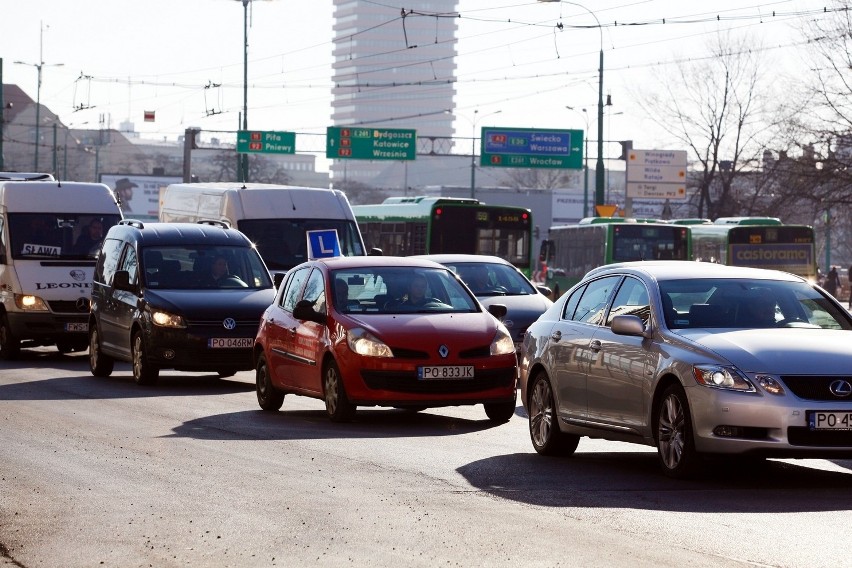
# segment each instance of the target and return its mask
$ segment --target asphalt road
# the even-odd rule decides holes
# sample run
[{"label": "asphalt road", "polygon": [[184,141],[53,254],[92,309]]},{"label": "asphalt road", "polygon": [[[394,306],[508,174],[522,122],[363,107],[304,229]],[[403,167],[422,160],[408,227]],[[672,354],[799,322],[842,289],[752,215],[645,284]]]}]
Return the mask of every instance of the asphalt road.
[{"label": "asphalt road", "polygon": [[0,566],[36,567],[309,566],[691,566],[849,566],[852,537],[852,461],[772,461],[756,470],[729,463],[712,463],[698,480],[672,482],[659,473],[653,448],[583,439],[574,457],[554,460],[536,455],[531,446],[522,407],[508,424],[491,426],[481,406],[429,410],[419,413],[390,409],[361,409],[352,424],[330,424],[319,401],[288,395],[280,413],[264,413],[256,405],[252,372],[222,381],[208,375],[164,371],[157,387],[136,387],[125,364],[109,380],[91,377],[84,355],[62,356],[50,348],[26,353],[20,362],[0,364]]}]

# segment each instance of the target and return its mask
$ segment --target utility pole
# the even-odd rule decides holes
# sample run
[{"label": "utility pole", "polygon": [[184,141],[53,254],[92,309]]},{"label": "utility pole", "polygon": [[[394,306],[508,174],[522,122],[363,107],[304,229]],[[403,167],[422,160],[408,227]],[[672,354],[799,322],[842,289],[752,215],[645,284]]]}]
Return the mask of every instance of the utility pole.
[{"label": "utility pole", "polygon": [[21,61],[15,61],[16,64],[34,66],[37,70],[37,91],[36,110],[35,127],[34,172],[39,172],[39,157],[40,135],[39,131],[40,127],[40,94],[42,82],[42,69],[45,65],[60,66],[65,65],[61,63],[55,64],[46,64],[43,60],[43,33],[45,26],[40,22],[40,34],[39,59],[39,63],[29,63]]}]

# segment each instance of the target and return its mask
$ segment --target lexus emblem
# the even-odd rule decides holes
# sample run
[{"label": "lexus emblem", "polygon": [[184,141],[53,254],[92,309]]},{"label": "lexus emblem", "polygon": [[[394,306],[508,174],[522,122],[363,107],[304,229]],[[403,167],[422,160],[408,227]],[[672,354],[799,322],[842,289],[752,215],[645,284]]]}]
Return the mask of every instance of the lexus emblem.
[{"label": "lexus emblem", "polygon": [[849,381],[840,379],[842,380],[837,380],[831,383],[829,387],[830,392],[835,396],[839,398],[844,398],[850,396],[852,393],[852,385]]},{"label": "lexus emblem", "polygon": [[449,353],[449,348],[445,345],[441,345],[438,350],[438,354],[443,358],[447,357]]},{"label": "lexus emblem", "polygon": [[236,328],[236,321],[232,318],[227,318],[223,320],[223,326],[225,329],[232,330]]},{"label": "lexus emblem", "polygon": [[76,310],[79,312],[89,312],[90,302],[88,298],[78,298],[75,303]]}]

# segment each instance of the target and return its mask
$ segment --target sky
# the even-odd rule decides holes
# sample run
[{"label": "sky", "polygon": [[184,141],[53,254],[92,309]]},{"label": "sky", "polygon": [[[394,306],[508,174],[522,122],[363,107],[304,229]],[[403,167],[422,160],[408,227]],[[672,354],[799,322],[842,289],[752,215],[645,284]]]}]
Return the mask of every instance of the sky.
[{"label": "sky", "polygon": [[[706,56],[708,43],[719,33],[748,38],[764,46],[767,64],[782,77],[803,68],[800,27],[803,12],[812,16],[830,0],[713,0],[588,0],[584,3],[510,0],[458,0],[456,136],[471,137],[475,126],[584,129],[590,127],[590,138],[596,140],[599,51],[604,50],[604,93],[613,103],[605,108],[604,133],[608,153],[618,155],[616,140],[634,140],[634,148],[680,149],[652,118],[643,115],[636,99],[657,89],[660,77],[674,72],[674,62]],[[241,0],[0,0],[0,19],[6,24],[0,37],[3,83],[18,85],[34,99],[39,94],[37,64],[42,61],[41,103],[59,115],[64,124],[77,128],[117,127],[128,119],[145,138],[174,141],[189,127],[201,128],[203,138],[234,139],[243,106],[244,9]],[[253,0],[248,9],[248,129],[323,134],[331,124],[332,0]],[[428,12],[428,0],[407,0],[404,7]],[[324,147],[301,147],[297,138],[297,150],[324,154]],[[399,8],[387,7],[389,21],[399,17]],[[155,122],[143,121],[145,111],[155,111]]]}]

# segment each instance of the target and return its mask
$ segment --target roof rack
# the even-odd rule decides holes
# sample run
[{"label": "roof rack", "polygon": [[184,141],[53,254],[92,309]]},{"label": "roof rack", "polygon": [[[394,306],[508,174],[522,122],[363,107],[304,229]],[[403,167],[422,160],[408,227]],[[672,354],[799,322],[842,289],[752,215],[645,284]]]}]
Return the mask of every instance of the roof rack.
[{"label": "roof rack", "polygon": [[119,225],[131,226],[138,229],[144,229],[144,225],[142,221],[135,219],[122,219],[119,223]]},{"label": "roof rack", "polygon": [[229,223],[225,221],[221,220],[207,219],[203,219],[198,221],[197,220],[197,224],[201,224],[213,226],[217,226],[226,229],[230,229],[231,227]]}]

